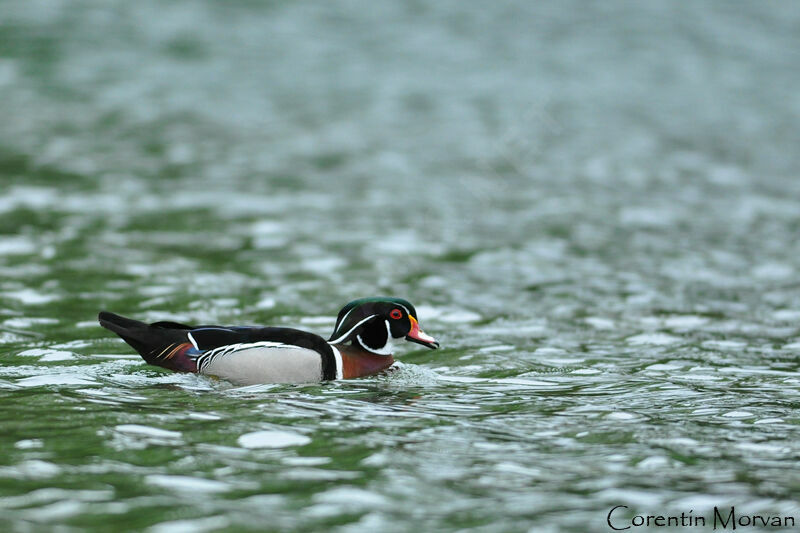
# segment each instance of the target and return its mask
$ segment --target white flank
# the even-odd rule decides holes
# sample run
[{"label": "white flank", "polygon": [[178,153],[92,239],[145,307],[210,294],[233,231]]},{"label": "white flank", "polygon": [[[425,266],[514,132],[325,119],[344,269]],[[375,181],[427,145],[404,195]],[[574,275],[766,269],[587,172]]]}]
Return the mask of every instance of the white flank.
[{"label": "white flank", "polygon": [[286,347],[297,348],[295,346],[273,341],[261,341],[252,343],[241,343],[226,345],[207,351],[198,357],[197,362],[197,369],[201,372],[209,365],[214,358],[228,355],[240,350],[261,347]]}]

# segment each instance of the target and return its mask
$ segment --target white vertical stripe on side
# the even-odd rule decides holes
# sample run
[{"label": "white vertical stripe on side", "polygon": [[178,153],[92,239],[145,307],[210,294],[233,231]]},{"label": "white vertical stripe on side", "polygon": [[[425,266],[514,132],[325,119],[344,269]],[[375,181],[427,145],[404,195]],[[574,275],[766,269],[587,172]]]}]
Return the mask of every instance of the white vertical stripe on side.
[{"label": "white vertical stripe on side", "polygon": [[190,331],[187,335],[189,340],[194,347],[194,348],[199,350],[198,344],[192,335]]},{"label": "white vertical stripe on side", "polygon": [[343,365],[341,353],[339,351],[335,346],[331,345],[332,350],[334,355],[336,367],[336,379],[338,380],[343,379]]}]

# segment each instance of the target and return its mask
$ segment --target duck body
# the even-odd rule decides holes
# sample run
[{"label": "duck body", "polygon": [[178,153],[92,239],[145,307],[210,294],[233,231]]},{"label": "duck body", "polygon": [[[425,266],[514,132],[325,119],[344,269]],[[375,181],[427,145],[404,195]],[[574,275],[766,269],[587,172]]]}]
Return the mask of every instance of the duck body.
[{"label": "duck body", "polygon": [[334,332],[329,341],[312,333],[284,327],[220,326],[207,325],[195,326],[165,321],[149,324],[104,311],[98,317],[102,326],[116,333],[139,353],[148,363],[179,372],[191,372],[217,377],[242,385],[269,383],[299,383],[362,377],[378,373],[392,365],[394,360],[391,350],[393,340],[402,337],[432,348],[438,347],[438,343],[419,329],[414,308],[405,300],[393,298],[369,298],[351,302],[340,312]]}]

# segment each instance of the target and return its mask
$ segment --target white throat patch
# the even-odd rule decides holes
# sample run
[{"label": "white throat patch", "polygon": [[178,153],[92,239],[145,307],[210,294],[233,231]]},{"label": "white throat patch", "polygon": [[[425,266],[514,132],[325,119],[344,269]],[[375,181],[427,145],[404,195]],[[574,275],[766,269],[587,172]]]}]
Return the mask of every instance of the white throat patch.
[{"label": "white throat patch", "polygon": [[386,355],[384,356],[392,355],[394,345],[393,344],[393,338],[391,332],[390,325],[388,321],[384,321],[387,331],[387,340],[383,347],[377,349],[368,347],[365,343],[361,338],[360,335],[356,335],[358,341],[361,346],[368,351],[375,354],[380,355]]}]

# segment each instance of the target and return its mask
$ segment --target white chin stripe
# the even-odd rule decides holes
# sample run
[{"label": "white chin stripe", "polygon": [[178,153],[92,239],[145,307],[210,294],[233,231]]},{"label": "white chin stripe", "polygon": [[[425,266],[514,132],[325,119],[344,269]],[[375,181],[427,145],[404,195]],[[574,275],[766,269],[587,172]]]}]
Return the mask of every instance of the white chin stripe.
[{"label": "white chin stripe", "polygon": [[387,340],[383,347],[377,349],[371,348],[367,346],[359,335],[356,335],[360,345],[368,351],[380,355],[392,355],[393,345],[391,333],[390,325],[388,321],[384,321],[387,331]]}]

